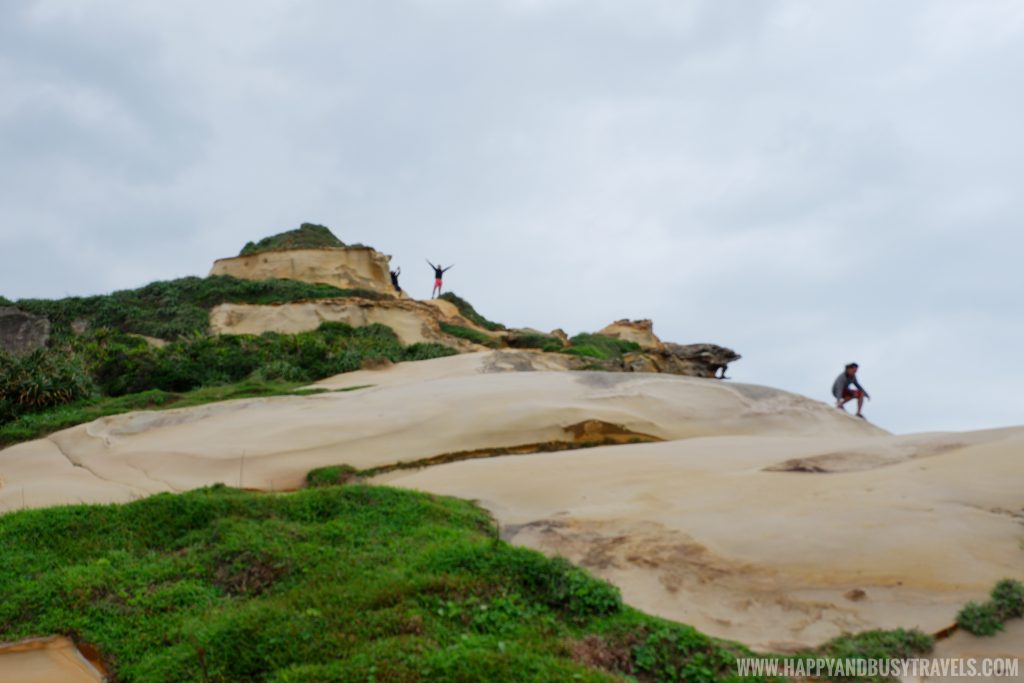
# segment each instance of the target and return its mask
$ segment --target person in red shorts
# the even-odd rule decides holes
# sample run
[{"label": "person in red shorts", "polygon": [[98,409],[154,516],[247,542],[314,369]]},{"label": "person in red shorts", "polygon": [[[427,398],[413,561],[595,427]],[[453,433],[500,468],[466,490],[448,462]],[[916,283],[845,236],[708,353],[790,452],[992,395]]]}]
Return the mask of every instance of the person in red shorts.
[{"label": "person in red shorts", "polygon": [[862,408],[865,397],[870,400],[870,396],[858,382],[856,374],[859,368],[858,363],[850,363],[845,366],[844,372],[839,375],[833,385],[832,392],[837,401],[836,407],[845,411],[844,405],[853,399],[857,399],[857,411],[856,416],[865,419],[862,413]]},{"label": "person in red shorts", "polygon": [[453,267],[454,264],[443,269],[440,265],[434,265],[428,260],[426,261],[434,271],[435,277],[435,282],[432,294],[432,298],[435,298],[441,294],[443,283],[443,274]]}]

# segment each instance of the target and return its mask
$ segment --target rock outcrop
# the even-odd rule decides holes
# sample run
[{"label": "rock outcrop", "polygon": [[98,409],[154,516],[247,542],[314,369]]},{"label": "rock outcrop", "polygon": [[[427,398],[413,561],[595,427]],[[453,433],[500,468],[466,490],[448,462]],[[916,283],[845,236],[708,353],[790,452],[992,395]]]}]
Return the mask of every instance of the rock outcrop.
[{"label": "rock outcrop", "polygon": [[664,342],[659,350],[653,348],[625,354],[622,361],[625,370],[635,372],[655,372],[709,378],[724,378],[728,365],[740,359],[740,355],[729,348],[707,343],[683,345]]},{"label": "rock outcrop", "polygon": [[645,349],[663,349],[663,342],[653,333],[653,322],[648,319],[634,321],[626,319],[622,319],[611,324],[600,330],[598,334],[636,343]]},{"label": "rock outcrop", "polygon": [[45,346],[49,338],[50,330],[50,324],[47,318],[28,313],[13,307],[0,307],[0,351],[16,355],[24,355]]},{"label": "rock outcrop", "polygon": [[210,331],[215,334],[260,334],[267,332],[290,334],[314,330],[323,322],[341,322],[357,327],[378,324],[390,326],[404,345],[427,342],[442,343],[462,351],[480,350],[484,348],[469,341],[446,334],[441,329],[439,322],[443,321],[462,326],[471,326],[469,322],[462,319],[450,319],[441,315],[438,308],[427,303],[404,299],[371,300],[353,297],[270,305],[222,304],[213,308],[210,313]]},{"label": "rock outcrop", "polygon": [[606,326],[598,334],[637,343],[641,350],[624,354],[621,363],[611,363],[622,368],[608,368],[631,372],[652,372],[711,378],[724,378],[728,365],[740,359],[740,355],[728,348],[708,343],[683,345],[661,341],[653,331],[653,323],[650,319],[638,320],[623,319]]},{"label": "rock outcrop", "polygon": [[[387,299],[373,300],[361,297],[316,300],[271,305],[221,304],[210,311],[210,331],[215,334],[260,334],[268,331],[289,334],[316,329],[323,321],[343,322],[357,327],[378,323],[393,328],[403,344],[439,342],[462,351],[476,351],[487,347],[444,332],[442,322],[472,329],[493,339],[489,346],[555,352],[570,346],[570,339],[562,329],[547,333],[527,328],[494,331],[483,328],[465,317],[454,303],[439,299],[416,301],[396,294],[390,280],[390,257],[366,246],[280,248],[279,244],[298,245],[303,229],[268,238],[271,249],[215,261],[209,275],[227,275],[244,279],[288,279],[327,284],[344,289],[362,289],[388,295]],[[723,379],[728,365],[741,357],[730,349],[710,344],[682,345],[664,342],[654,333],[652,320],[621,319],[603,328],[597,334],[635,343],[642,348],[616,359],[602,360],[585,357],[571,357],[565,364],[574,369],[603,369],[615,372],[651,372]]]},{"label": "rock outcrop", "polygon": [[397,295],[391,283],[389,266],[391,257],[369,247],[354,246],[348,247],[267,251],[249,255],[220,259],[214,262],[210,275],[226,275],[242,279],[256,280],[273,279],[289,279],[330,285],[344,289],[363,289],[393,296]]}]

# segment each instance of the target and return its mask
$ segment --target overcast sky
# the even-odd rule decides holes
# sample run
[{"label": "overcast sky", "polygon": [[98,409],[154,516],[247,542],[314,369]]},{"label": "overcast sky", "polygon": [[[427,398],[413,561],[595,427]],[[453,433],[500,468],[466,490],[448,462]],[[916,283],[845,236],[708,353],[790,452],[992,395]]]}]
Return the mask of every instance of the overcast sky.
[{"label": "overcast sky", "polygon": [[0,294],[14,299],[99,293],[207,271],[213,259],[235,254],[246,241],[311,222],[327,224],[343,241],[367,243],[393,256],[412,295],[428,296],[432,282],[423,258],[455,264],[448,284],[494,320],[546,329],[595,330],[617,318],[652,318],[661,338],[684,343],[708,341],[732,347],[745,357],[730,370],[736,380],[777,386],[824,400],[844,362],[860,361],[862,381],[875,398],[865,411],[874,422],[898,432],[992,427],[1024,423],[1024,266],[1024,3],[1017,0],[787,1],[753,0],[252,0],[236,1],[0,0]]}]

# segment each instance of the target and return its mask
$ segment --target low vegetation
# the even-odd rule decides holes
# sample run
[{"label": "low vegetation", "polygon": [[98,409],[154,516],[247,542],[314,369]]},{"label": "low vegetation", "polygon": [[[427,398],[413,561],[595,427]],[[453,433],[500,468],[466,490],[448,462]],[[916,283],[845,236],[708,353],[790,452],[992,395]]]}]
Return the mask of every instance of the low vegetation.
[{"label": "low vegetation", "polygon": [[[291,335],[268,333],[261,335],[190,336],[158,348],[144,339],[104,329],[71,338],[60,347],[40,350],[21,358],[0,354],[0,446],[36,437],[105,415],[189,400],[203,403],[228,398],[292,391],[298,386],[336,374],[356,370],[368,359],[385,359],[395,362],[441,357],[457,353],[446,345],[420,343],[404,347],[390,328],[380,325],[355,328],[343,323],[324,322],[317,330]],[[189,393],[204,387],[208,390],[198,394]]]},{"label": "low vegetation", "polygon": [[497,341],[485,333],[468,327],[440,322],[440,328],[443,332],[452,336],[468,340],[478,344],[494,348],[498,345]]},{"label": "low vegetation", "polygon": [[323,322],[317,330],[290,335],[267,333],[259,336],[247,335],[196,336],[156,348],[136,338],[115,337],[88,343],[83,350],[99,389],[106,395],[115,396],[151,389],[170,391],[186,391],[201,386],[232,383],[249,377],[269,381],[307,382],[358,369],[365,359],[385,358],[393,362],[424,359],[454,354],[455,350],[436,344],[420,344],[404,347],[390,328],[379,324],[355,328],[344,323]]},{"label": "low vegetation", "polygon": [[[342,465],[310,473],[308,489],[288,494],[259,494],[218,486],[182,494],[162,494],[124,505],[72,506],[14,512],[0,517],[0,595],[0,642],[59,632],[96,647],[118,681],[203,682],[468,681],[737,681],[736,658],[753,654],[741,645],[712,638],[689,626],[651,617],[623,605],[618,589],[561,560],[501,542],[488,515],[469,502],[390,488],[350,485],[355,471]],[[890,658],[919,656],[931,650],[931,638],[918,632],[897,630],[843,636],[814,651],[793,657]]]},{"label": "low vegetation", "polygon": [[623,607],[618,590],[566,562],[500,542],[487,515],[468,502],[393,489],[358,486],[312,488],[291,494],[253,494],[219,486],[178,495],[162,494],[126,505],[76,506],[16,512],[0,517],[0,595],[0,641],[61,632],[97,647],[119,681],[317,682],[322,681],[583,681],[664,680],[717,681],[733,676],[741,646],[714,640],[688,627],[655,619]]},{"label": "low vegetation", "polygon": [[556,352],[561,351],[566,347],[561,339],[553,336],[541,334],[518,333],[507,337],[506,342],[509,347],[520,349],[537,349],[546,352]]},{"label": "low vegetation", "polygon": [[452,292],[441,294],[439,298],[453,304],[458,309],[461,316],[473,323],[485,329],[492,331],[504,330],[506,326],[489,320],[480,315],[470,303]]},{"label": "low vegetation", "polygon": [[270,251],[294,249],[333,247],[342,247],[346,245],[332,233],[328,227],[316,224],[302,223],[298,229],[287,231],[261,239],[257,242],[249,242],[245,244],[239,255],[243,256]]},{"label": "low vegetation", "polygon": [[24,413],[37,412],[85,398],[93,392],[93,383],[80,357],[67,348],[59,348],[51,351],[39,350],[27,355],[19,357],[0,352],[0,425]]},{"label": "low vegetation", "polygon": [[990,600],[983,603],[973,602],[967,603],[957,616],[957,625],[976,636],[988,636],[996,634],[1003,629],[1003,624],[1010,619],[1024,617],[1024,583],[1011,579],[1003,579],[996,584],[990,595]]},{"label": "low vegetation", "polygon": [[46,317],[50,320],[54,336],[59,339],[70,336],[73,324],[90,329],[102,328],[170,340],[205,332],[208,328],[209,310],[224,303],[270,304],[301,300],[355,296],[378,299],[383,295],[366,290],[342,289],[322,284],[313,284],[292,280],[245,280],[227,276],[212,276],[207,278],[191,277],[155,282],[137,289],[117,291],[111,294],[86,297],[71,297],[59,300],[21,299],[14,304],[22,310]]},{"label": "low vegetation", "polygon": [[623,354],[641,349],[637,343],[603,335],[586,333],[574,336],[570,340],[570,346],[562,351],[563,353],[602,360],[609,360],[621,358]]}]

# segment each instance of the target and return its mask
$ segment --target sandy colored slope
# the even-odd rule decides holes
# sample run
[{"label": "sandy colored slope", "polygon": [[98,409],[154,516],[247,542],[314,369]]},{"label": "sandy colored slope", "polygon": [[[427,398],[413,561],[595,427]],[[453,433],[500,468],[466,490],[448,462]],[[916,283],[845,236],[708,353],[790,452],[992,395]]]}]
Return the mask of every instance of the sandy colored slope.
[{"label": "sandy colored slope", "polygon": [[[718,437],[666,443],[618,446],[563,453],[478,460],[383,476],[389,484],[475,499],[496,514],[505,536],[514,542],[565,555],[621,586],[628,602],[653,613],[690,623],[708,632],[763,647],[778,648],[819,643],[842,632],[879,627],[915,626],[931,632],[949,625],[965,600],[983,598],[998,578],[1024,576],[1024,490],[1021,485],[1024,428],[969,434],[908,437]],[[838,470],[820,473],[765,471],[793,458],[817,458]],[[855,589],[866,595],[857,601],[844,596]]]},{"label": "sandy colored slope", "polygon": [[[797,426],[814,433],[878,434],[880,430],[796,395],[763,388],[673,376],[612,373],[509,371],[547,362],[540,353],[491,354],[406,364],[378,373],[352,373],[344,382],[366,383],[380,377],[381,385],[351,392],[234,401],[187,409],[119,415],[66,430],[47,439],[0,450],[0,510],[75,502],[123,501],[158,491],[184,490],[219,482],[252,488],[281,489],[299,486],[305,473],[316,466],[345,463],[362,469],[471,449],[514,446],[567,439],[565,427],[587,420],[600,420],[666,440],[713,434],[786,433]],[[453,374],[431,378],[439,365]],[[425,378],[420,381],[399,381],[404,374]]]},{"label": "sandy colored slope", "polygon": [[62,637],[35,639],[7,644],[0,644],[0,680],[10,683],[95,683],[105,680],[103,676],[89,661],[85,659],[71,641]]}]

